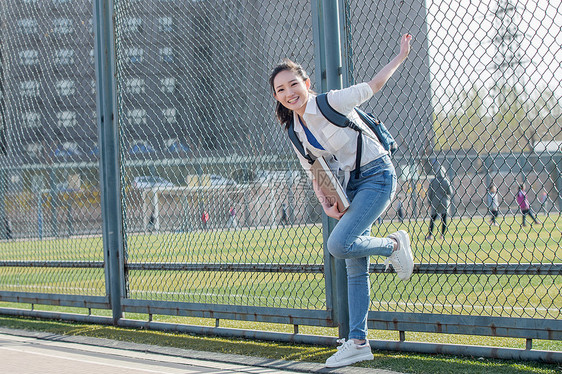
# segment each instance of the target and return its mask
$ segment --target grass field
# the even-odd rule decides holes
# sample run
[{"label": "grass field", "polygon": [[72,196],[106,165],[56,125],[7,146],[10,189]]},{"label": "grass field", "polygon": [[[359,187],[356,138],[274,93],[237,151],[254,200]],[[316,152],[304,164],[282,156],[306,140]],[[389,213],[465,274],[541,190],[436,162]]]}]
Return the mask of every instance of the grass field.
[{"label": "grass field", "polygon": [[[394,274],[372,274],[372,310],[560,319],[562,280],[559,276],[417,274],[407,283],[398,282]],[[149,262],[178,263],[323,264],[322,235],[320,226],[301,226],[178,233],[129,234],[127,238],[128,261],[132,263]],[[172,271],[136,271],[129,271],[129,297],[137,299],[162,300],[312,309],[325,308],[324,278],[322,274],[250,272]],[[387,222],[373,228],[373,235],[385,235],[398,229],[405,229],[411,234],[416,263],[447,263],[451,264],[480,263],[562,263],[560,215],[540,216],[544,225],[522,228],[519,224],[520,217],[507,217],[497,226],[490,227],[482,217],[452,220],[445,239],[424,240],[426,224],[420,221],[409,221],[402,224]],[[4,291],[18,291],[92,295],[105,295],[104,269],[87,269],[28,267],[0,267],[0,289]],[[102,238],[94,236],[45,240],[0,242],[0,261],[103,261]],[[421,373],[448,373],[452,366],[458,373],[555,373],[560,369],[556,366],[497,364],[486,361],[417,355],[380,353],[374,366]],[[407,341],[483,345],[525,348],[525,339],[516,339],[407,332]],[[294,326],[221,320],[221,326],[227,327],[292,333]],[[212,326],[217,322],[212,319],[153,315],[155,321]],[[83,329],[68,327],[73,333],[91,331],[94,337],[108,335],[117,338],[129,333],[105,327],[90,326]],[[323,360],[330,354],[330,350],[322,349],[313,353],[298,353],[300,348],[293,348],[288,359]],[[337,329],[300,325],[300,333],[337,336]],[[534,340],[532,348],[542,350],[562,350],[562,342]],[[399,336],[393,331],[370,331],[370,339],[396,340]],[[35,305],[34,309],[87,313],[82,309]],[[0,303],[0,307],[31,308],[30,304]],[[147,319],[145,315],[127,314],[126,318]],[[96,315],[112,315],[108,310],[94,310]],[[156,343],[177,338],[159,336]],[[253,345],[249,353],[237,352],[243,354],[257,353]],[[373,262],[382,263],[382,258],[372,258]],[[226,343],[205,343],[212,346]],[[137,335],[138,340],[148,339]]]},{"label": "grass field", "polygon": [[[372,310],[551,318],[560,318],[562,280],[560,276],[543,275],[415,274],[408,283],[398,282],[393,273],[372,274]],[[177,233],[130,234],[127,238],[127,258],[130,263],[156,262],[161,263],[223,264],[302,264],[317,265],[323,263],[322,234],[319,225]],[[273,272],[129,270],[129,298],[142,299],[314,309],[325,309],[324,274]],[[519,217],[507,217],[497,226],[490,226],[483,217],[454,219],[445,238],[426,241],[422,221],[408,221],[401,224],[386,222],[373,228],[373,234],[382,236],[401,228],[410,232],[416,263],[478,264],[485,263],[527,264],[532,263],[561,263],[561,246],[560,215],[540,216],[543,224],[524,228],[519,225]],[[0,267],[1,290],[94,295],[105,295],[105,277],[102,269],[27,267]],[[0,242],[0,261],[103,261],[102,241],[99,236],[72,238]],[[372,257],[372,262],[382,263],[384,259]]]}]

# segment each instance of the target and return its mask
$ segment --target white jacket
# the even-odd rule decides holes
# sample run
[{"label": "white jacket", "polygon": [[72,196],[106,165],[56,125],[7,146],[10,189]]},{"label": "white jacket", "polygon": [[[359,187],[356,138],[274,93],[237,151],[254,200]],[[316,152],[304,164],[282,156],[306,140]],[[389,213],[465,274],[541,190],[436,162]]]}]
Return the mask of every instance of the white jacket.
[{"label": "white jacket", "polygon": [[[310,144],[308,140],[296,113],[294,115],[294,129],[297,136],[304,145],[305,150],[316,157],[324,157],[329,159],[334,155],[337,162],[337,167],[345,173],[344,187],[346,186],[350,174],[356,167],[357,138],[358,132],[350,128],[341,128],[329,122],[322,114],[316,104],[316,95],[310,95],[303,117],[307,127],[317,140],[324,150],[316,148]],[[373,93],[370,87],[366,82],[342,89],[329,91],[327,95],[328,101],[332,108],[345,115],[363,130],[363,145],[361,166],[366,164],[389,153],[382,146],[370,129],[366,126],[353,109],[372,97]],[[310,165],[306,159],[294,148],[301,164],[311,179]]]}]

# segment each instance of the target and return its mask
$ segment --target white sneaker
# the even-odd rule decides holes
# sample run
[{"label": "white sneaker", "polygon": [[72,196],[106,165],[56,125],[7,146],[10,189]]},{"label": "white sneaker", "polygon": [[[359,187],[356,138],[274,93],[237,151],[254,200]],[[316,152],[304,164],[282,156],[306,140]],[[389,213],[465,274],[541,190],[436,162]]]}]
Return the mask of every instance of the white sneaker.
[{"label": "white sneaker", "polygon": [[326,361],[325,366],[330,368],[346,366],[357,362],[369,360],[373,360],[374,358],[368,341],[364,344],[358,345],[352,340],[345,341],[345,339],[339,339],[337,342],[343,344],[336,348],[339,350]]},{"label": "white sneaker", "polygon": [[391,256],[389,256],[385,262],[386,268],[387,270],[390,262],[391,263],[398,276],[401,280],[407,280],[411,277],[414,267],[413,256],[411,250],[409,236],[403,229],[388,236],[398,242],[398,250],[392,252]]}]

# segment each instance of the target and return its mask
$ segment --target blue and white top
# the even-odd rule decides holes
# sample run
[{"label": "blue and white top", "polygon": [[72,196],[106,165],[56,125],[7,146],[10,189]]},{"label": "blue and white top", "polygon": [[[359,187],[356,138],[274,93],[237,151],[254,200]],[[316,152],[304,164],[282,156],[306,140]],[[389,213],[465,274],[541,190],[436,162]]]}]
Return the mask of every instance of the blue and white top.
[{"label": "blue and white top", "polygon": [[[316,95],[310,95],[303,117],[309,131],[318,144],[311,144],[301,123],[296,113],[294,113],[294,129],[297,136],[303,144],[305,149],[316,157],[335,158],[338,168],[345,173],[344,187],[346,186],[350,174],[356,167],[357,131],[347,127],[341,128],[329,122],[322,114],[316,104]],[[361,83],[347,88],[328,92],[327,96],[329,104],[337,111],[345,115],[363,130],[363,146],[361,166],[381,157],[389,153],[382,146],[374,134],[366,126],[353,109],[374,96],[372,90],[368,83]],[[302,166],[311,178],[310,165],[295,147],[297,155]]]}]

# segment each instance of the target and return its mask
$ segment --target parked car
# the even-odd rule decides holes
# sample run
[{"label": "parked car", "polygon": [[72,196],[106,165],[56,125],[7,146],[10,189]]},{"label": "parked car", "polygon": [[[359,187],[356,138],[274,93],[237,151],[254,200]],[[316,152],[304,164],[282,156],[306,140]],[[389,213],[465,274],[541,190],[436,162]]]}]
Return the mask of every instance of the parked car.
[{"label": "parked car", "polygon": [[237,184],[236,183],[233,179],[228,178],[218,175],[211,174],[210,177],[210,182],[211,186],[233,185]]},{"label": "parked car", "polygon": [[162,188],[170,187],[174,187],[176,185],[171,182],[161,177],[155,176],[139,176],[134,178],[132,185],[133,187],[141,189]]},{"label": "parked car", "polygon": [[261,170],[256,173],[256,181],[260,183],[288,183],[297,184],[301,176],[300,172],[296,171],[279,171]]}]

